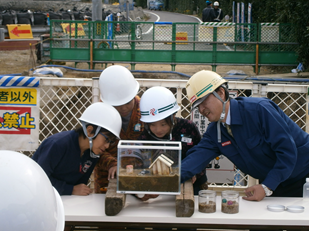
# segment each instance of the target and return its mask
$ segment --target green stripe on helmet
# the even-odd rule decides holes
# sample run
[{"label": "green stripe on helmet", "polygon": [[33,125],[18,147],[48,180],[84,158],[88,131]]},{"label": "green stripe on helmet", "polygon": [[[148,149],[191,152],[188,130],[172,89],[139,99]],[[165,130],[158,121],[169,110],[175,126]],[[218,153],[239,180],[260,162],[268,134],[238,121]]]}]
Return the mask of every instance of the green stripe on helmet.
[{"label": "green stripe on helmet", "polygon": [[[158,108],[158,113],[162,113],[168,110],[173,108],[177,103],[178,102],[175,102],[167,106],[163,107],[159,109]],[[141,115],[146,116],[150,115],[149,112],[150,111],[141,111]]]},{"label": "green stripe on helmet", "polygon": [[208,90],[214,86],[210,83],[209,85],[208,85],[204,88],[197,92],[196,96],[197,94],[197,98],[198,97]]},{"label": "green stripe on helmet", "polygon": [[171,104],[167,106],[163,107],[157,110],[160,112],[158,113],[163,112],[174,107],[175,105],[175,103]]}]

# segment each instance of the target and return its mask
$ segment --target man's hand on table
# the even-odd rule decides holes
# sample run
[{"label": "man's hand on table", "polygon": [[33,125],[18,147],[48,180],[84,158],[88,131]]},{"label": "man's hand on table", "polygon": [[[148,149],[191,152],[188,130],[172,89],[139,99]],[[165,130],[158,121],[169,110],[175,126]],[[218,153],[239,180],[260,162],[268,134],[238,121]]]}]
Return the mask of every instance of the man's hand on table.
[{"label": "man's hand on table", "polygon": [[247,188],[246,190],[245,188],[245,195],[247,196],[241,197],[245,200],[252,201],[259,201],[263,200],[265,196],[266,196],[265,191],[261,185],[259,184]]}]

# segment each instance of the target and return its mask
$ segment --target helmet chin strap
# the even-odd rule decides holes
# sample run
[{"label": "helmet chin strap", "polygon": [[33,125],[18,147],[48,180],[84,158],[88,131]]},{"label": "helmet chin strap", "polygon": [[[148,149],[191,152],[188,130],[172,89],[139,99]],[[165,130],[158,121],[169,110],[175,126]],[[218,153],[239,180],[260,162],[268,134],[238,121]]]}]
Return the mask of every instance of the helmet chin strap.
[{"label": "helmet chin strap", "polygon": [[218,139],[218,143],[221,143],[221,135],[220,124],[221,122],[225,117],[226,112],[225,114],[226,103],[229,101],[229,98],[224,102],[218,94],[217,92],[213,91],[213,95],[223,103],[222,113],[221,114],[220,118],[217,123],[217,129]]},{"label": "helmet chin strap", "polygon": [[86,123],[84,122],[82,122],[83,129],[85,136],[89,139],[90,151],[90,157],[93,158],[99,158],[100,156],[101,155],[97,155],[92,151],[93,145],[93,140],[92,142],[93,138],[95,138],[97,136],[101,128],[101,127],[98,126],[95,132],[94,136],[90,137],[88,136],[86,128]]},{"label": "helmet chin strap", "polygon": [[174,117],[173,119],[174,114],[173,113],[170,117],[170,118],[172,125],[170,131],[169,139],[171,142],[172,138],[172,132],[174,125],[174,119],[173,121]]},{"label": "helmet chin strap", "polygon": [[100,156],[101,155],[97,155],[93,152],[92,151],[93,144],[92,143],[92,138],[89,138],[90,150],[90,157],[93,158],[99,158]]}]

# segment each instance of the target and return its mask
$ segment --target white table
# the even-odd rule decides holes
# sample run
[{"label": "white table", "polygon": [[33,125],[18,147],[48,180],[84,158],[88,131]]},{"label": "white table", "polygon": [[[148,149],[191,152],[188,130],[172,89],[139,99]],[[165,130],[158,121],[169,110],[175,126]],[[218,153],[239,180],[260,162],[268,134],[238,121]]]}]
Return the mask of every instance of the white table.
[{"label": "white table", "polygon": [[[127,195],[126,204],[122,211],[117,216],[105,216],[105,194],[92,194],[88,196],[62,196],[65,210],[65,218],[67,226],[94,226],[114,228],[118,230],[122,227],[145,228],[145,227],[160,228],[186,228],[233,229],[290,230],[309,230],[309,202],[300,198],[288,198],[268,197],[259,202],[248,201],[244,200],[240,197],[239,206],[239,213],[235,214],[226,214],[221,212],[221,198],[217,195],[217,204],[215,213],[202,213],[198,211],[198,197],[195,195],[195,211],[192,217],[176,217],[175,206],[175,196],[160,195],[158,198],[143,202],[130,195]],[[292,205],[300,205],[305,207],[304,213],[276,212],[267,211],[268,204],[279,204],[287,206]]]}]

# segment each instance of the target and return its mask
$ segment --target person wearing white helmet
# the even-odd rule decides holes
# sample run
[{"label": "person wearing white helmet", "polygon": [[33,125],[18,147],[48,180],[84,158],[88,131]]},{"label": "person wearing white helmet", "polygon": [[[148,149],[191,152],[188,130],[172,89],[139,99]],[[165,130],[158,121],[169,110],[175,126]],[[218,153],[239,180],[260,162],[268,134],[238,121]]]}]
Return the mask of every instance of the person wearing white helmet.
[{"label": "person wearing white helmet", "polygon": [[122,123],[121,118],[117,110],[113,107],[106,103],[98,102],[88,106],[79,119],[83,126],[74,130],[61,132],[53,135],[44,140],[32,157],[43,169],[53,185],[60,195],[89,195],[92,191],[87,185],[90,176],[94,168],[100,157],[109,146],[113,144],[119,137]]},{"label": "person wearing white helmet", "polygon": [[200,143],[188,151],[186,158],[182,161],[181,170],[181,182],[188,180],[198,171],[219,155],[223,154],[243,172],[259,180],[259,184],[246,188],[243,199],[253,201],[261,201],[265,196],[286,197],[302,197],[304,184],[306,179],[309,175],[309,134],[304,131],[281,110],[276,103],[267,98],[239,97],[232,99],[229,98],[229,93],[227,89],[227,81],[215,72],[202,70],[194,74],[189,80],[186,85],[187,95],[190,100],[192,108],[198,107],[200,114],[208,118],[210,123]]},{"label": "person wearing white helmet", "polygon": [[[136,140],[140,135],[143,130],[144,126],[140,120],[141,116],[140,111],[140,97],[137,95],[139,90],[139,84],[135,79],[131,72],[125,67],[118,65],[114,65],[103,70],[100,76],[99,81],[100,97],[101,101],[111,105],[120,113],[122,121],[122,128],[120,134],[120,138],[124,140]],[[117,144],[116,144],[107,149],[101,157],[94,171],[94,184],[96,193],[105,193],[110,179],[115,177],[117,169]]]},{"label": "person wearing white helmet", "polygon": [[[195,124],[189,120],[180,118],[175,116],[180,108],[172,92],[167,88],[160,86],[156,86],[145,91],[141,98],[140,106],[141,108],[141,119],[145,124],[145,128],[141,135],[138,139],[141,140],[175,141],[180,141],[182,144],[182,155],[181,159],[185,159],[187,150],[198,144],[201,138],[199,131]],[[208,188],[205,168],[202,168],[194,174],[192,179],[194,183],[194,194],[197,195],[200,190]],[[145,198],[141,199],[145,201]]]},{"label": "person wearing white helmet", "polygon": [[221,22],[224,17],[224,16],[223,12],[221,8],[219,8],[219,2],[217,1],[215,1],[213,5],[214,9],[215,15],[214,21],[217,22]]}]

